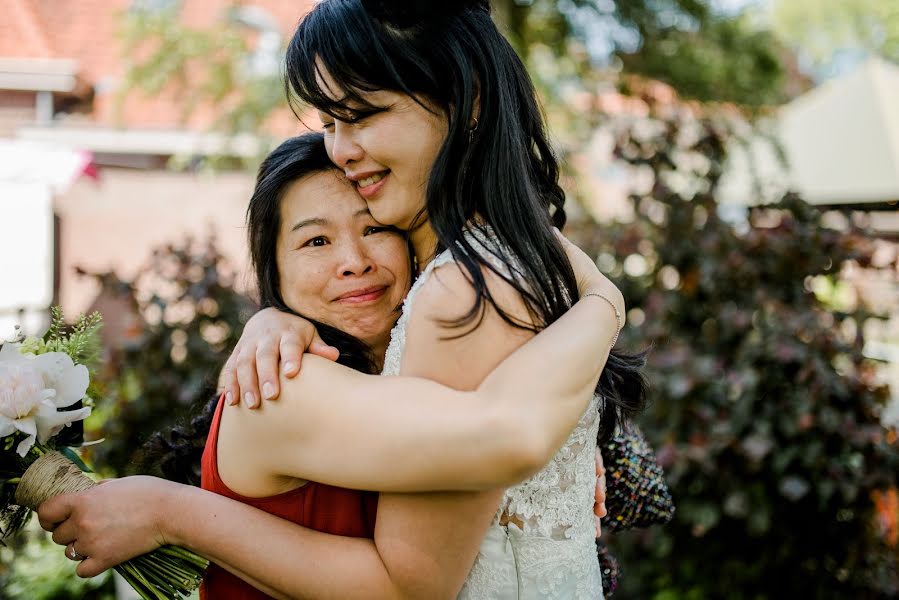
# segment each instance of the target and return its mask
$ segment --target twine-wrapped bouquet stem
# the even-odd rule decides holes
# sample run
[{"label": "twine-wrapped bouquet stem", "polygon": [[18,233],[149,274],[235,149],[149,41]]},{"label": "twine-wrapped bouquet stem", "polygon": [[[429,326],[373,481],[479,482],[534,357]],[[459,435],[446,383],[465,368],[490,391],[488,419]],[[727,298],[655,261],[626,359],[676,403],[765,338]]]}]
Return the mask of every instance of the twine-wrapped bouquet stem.
[{"label": "twine-wrapped bouquet stem", "polygon": [[[185,549],[173,546],[164,546],[147,554],[137,557],[114,568],[145,600],[162,600],[185,598],[200,585],[208,563],[205,559]],[[38,458],[24,473],[16,489],[16,503],[34,510],[43,502],[55,496],[89,490],[98,485],[89,478],[71,461],[59,452],[51,451]]]}]

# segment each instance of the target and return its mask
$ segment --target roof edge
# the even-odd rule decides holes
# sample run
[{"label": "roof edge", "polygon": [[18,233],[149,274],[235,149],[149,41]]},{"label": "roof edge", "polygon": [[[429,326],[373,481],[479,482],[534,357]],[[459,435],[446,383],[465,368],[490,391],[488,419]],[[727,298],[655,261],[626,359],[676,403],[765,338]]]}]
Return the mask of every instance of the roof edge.
[{"label": "roof edge", "polygon": [[64,147],[86,150],[97,153],[140,155],[202,155],[223,155],[247,158],[257,156],[263,148],[264,141],[259,137],[249,134],[240,134],[233,136],[211,132],[197,132],[182,130],[158,130],[124,129],[101,127],[69,127],[53,126],[45,127],[34,125],[19,128],[16,132],[17,139],[45,142]]},{"label": "roof edge", "polygon": [[78,61],[70,59],[0,58],[0,89],[7,90],[65,92],[72,92],[77,86]]}]

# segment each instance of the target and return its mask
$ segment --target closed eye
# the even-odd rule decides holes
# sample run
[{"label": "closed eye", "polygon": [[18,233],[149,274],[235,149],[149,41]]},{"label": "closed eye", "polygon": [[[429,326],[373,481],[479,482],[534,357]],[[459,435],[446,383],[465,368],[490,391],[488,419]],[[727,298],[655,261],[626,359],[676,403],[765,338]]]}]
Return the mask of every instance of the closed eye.
[{"label": "closed eye", "polygon": [[392,227],[384,226],[370,226],[365,229],[365,235],[370,235],[378,233],[398,233],[398,230]]},{"label": "closed eye", "polygon": [[386,111],[386,108],[374,107],[375,108],[370,108],[350,110],[345,111],[345,113],[340,116],[339,120],[348,124],[356,124],[370,117]]}]

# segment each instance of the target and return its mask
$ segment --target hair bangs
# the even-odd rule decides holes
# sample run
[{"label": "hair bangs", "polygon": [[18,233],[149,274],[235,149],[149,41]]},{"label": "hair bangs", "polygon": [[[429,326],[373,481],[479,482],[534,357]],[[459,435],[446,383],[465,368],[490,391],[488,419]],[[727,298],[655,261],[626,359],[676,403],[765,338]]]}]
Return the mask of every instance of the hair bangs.
[{"label": "hair bangs", "polygon": [[[371,18],[358,0],[327,0],[318,4],[301,22],[288,47],[286,58],[286,82],[290,99],[297,99],[335,118],[344,118],[361,108],[376,109],[366,98],[366,94],[380,90],[398,91],[415,98],[433,93],[434,82],[427,75],[427,68],[416,58],[415,37],[386,26]],[[332,89],[327,83],[335,85],[338,89]],[[410,78],[410,72],[417,74]]]}]

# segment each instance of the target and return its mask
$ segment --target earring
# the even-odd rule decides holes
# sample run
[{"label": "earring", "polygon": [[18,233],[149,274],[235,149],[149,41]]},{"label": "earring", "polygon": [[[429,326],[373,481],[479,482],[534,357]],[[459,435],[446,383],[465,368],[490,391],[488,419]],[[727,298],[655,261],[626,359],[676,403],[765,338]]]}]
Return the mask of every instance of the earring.
[{"label": "earring", "polygon": [[473,117],[474,125],[468,130],[469,144],[473,142],[476,132],[479,126],[479,122],[477,117]]}]

